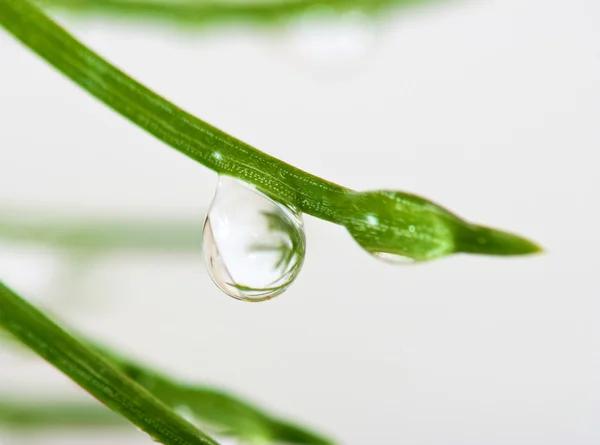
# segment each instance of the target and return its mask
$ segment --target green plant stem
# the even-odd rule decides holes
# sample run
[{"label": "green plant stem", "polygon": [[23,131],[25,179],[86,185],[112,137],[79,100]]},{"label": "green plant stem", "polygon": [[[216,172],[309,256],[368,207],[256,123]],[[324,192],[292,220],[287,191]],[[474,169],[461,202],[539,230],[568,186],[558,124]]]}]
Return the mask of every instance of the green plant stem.
[{"label": "green plant stem", "polygon": [[257,0],[237,2],[227,1],[212,1],[208,2],[199,0],[173,1],[164,0],[36,0],[37,4],[83,14],[105,14],[135,18],[154,19],[171,22],[182,25],[194,25],[228,21],[240,21],[264,24],[276,23],[297,15],[312,8],[319,8],[325,13],[329,11],[338,12],[357,10],[368,12],[377,12],[395,4],[426,3],[432,0],[295,0],[281,1]]},{"label": "green plant stem", "polygon": [[19,242],[43,244],[72,252],[81,252],[93,255],[123,250],[134,251],[198,253],[202,243],[201,223],[195,218],[168,221],[154,220],[102,220],[98,221],[90,220],[49,219],[39,215],[34,218],[30,216],[7,216],[5,211],[1,211],[3,218],[0,222],[0,239]]},{"label": "green plant stem", "polygon": [[356,192],[305,172],[265,154],[185,112],[126,75],[80,43],[27,0],[0,0],[0,24],[21,41],[90,93],[110,107],[174,148],[220,174],[232,176],[254,185],[261,191],[275,199],[316,217],[345,226],[357,242],[368,251],[375,254],[383,253],[404,256],[420,262],[458,252],[511,255],[540,252],[540,248],[529,240],[494,229],[469,230],[476,227],[435,204],[412,194],[393,191]]},{"label": "green plant stem", "polygon": [[[27,0],[0,0],[0,24],[62,72],[100,100],[169,145],[220,174],[234,176],[253,184],[284,201],[297,207],[304,212],[333,221],[338,212],[330,206],[340,207],[340,200],[349,190],[306,173],[257,150],[185,112],[140,84],[92,52],[51,20]],[[331,200],[331,206],[323,204]]]},{"label": "green plant stem", "polygon": [[157,441],[166,445],[217,445],[215,441],[175,413],[138,384],[128,378],[99,354],[67,333],[38,310],[0,282],[0,326],[62,372],[108,407],[126,418]]},{"label": "green plant stem", "polygon": [[121,427],[130,425],[124,419],[101,405],[97,405],[58,401],[50,401],[38,402],[17,400],[10,396],[0,395],[0,427],[12,430],[24,430],[29,431],[34,430],[56,428],[90,428]]}]

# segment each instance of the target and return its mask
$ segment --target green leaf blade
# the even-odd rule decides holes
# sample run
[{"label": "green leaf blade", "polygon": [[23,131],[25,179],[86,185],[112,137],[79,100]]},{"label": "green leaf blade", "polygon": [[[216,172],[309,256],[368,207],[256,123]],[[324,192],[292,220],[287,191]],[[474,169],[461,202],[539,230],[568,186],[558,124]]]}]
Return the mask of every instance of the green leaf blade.
[{"label": "green leaf blade", "polygon": [[528,239],[506,232],[469,223],[440,206],[415,195],[393,191],[375,191],[354,194],[354,198],[347,207],[348,219],[344,224],[354,239],[368,252],[376,256],[393,255],[415,261],[427,261],[443,257],[453,253],[463,253],[508,256],[533,254],[542,252],[542,248]]},{"label": "green leaf blade", "polygon": [[[114,411],[121,414],[153,437],[169,445],[175,444],[207,445],[216,443],[195,428],[194,424],[220,435],[234,437],[246,444],[261,444],[334,445],[332,441],[307,429],[270,415],[261,409],[226,392],[205,386],[182,384],[118,354],[68,334],[0,282],[0,332],[8,332],[23,344],[33,350]],[[48,404],[17,403],[2,399],[0,403],[0,424],[17,429],[54,426],[91,427],[121,425],[119,416],[94,406],[59,403],[53,407]]]},{"label": "green leaf blade", "polygon": [[218,445],[218,443],[173,412],[138,384],[127,378],[99,354],[70,335],[7,287],[0,281],[0,326],[66,375],[113,411],[119,413],[155,440],[166,445]]},{"label": "green leaf blade", "polygon": [[543,248],[534,242],[521,236],[500,230],[472,224],[465,224],[457,228],[455,239],[455,252],[462,253],[492,255],[502,256],[525,255],[537,254],[543,252]]},{"label": "green leaf blade", "polygon": [[[27,0],[0,0],[0,25],[95,97],[159,139],[191,158],[220,174],[236,177],[253,185],[272,198],[313,216],[345,226],[360,245],[369,251],[398,255],[417,261],[424,261],[459,252],[499,255],[518,255],[539,251],[532,242],[490,231],[475,237],[487,240],[485,245],[473,243],[474,227],[431,202],[402,192],[356,192],[312,175],[266,154],[187,113],[128,76],[79,42]],[[368,222],[374,219],[378,222],[374,225]]]},{"label": "green leaf blade", "polygon": [[23,430],[27,431],[44,429],[59,428],[79,429],[88,428],[112,428],[128,426],[127,422],[117,414],[100,405],[96,405],[58,401],[49,402],[49,401],[40,402],[17,400],[16,396],[6,396],[0,393],[0,427],[17,431]]}]

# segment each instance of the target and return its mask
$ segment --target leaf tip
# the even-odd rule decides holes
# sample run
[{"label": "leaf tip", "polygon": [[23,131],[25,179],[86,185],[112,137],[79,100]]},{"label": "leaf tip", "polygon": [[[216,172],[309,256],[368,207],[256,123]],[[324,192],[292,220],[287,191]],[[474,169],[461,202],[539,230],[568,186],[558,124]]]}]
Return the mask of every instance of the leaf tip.
[{"label": "leaf tip", "polygon": [[457,231],[455,242],[455,251],[462,253],[506,256],[527,255],[544,253],[544,249],[538,244],[527,238],[511,233],[500,230],[482,226],[468,224]]}]

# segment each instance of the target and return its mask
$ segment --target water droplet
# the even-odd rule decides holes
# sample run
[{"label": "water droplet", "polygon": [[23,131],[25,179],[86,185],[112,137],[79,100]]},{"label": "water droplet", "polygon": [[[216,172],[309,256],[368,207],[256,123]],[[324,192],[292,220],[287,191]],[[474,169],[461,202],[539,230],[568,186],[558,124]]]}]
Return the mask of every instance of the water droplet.
[{"label": "water droplet", "polygon": [[204,258],[210,275],[215,284],[224,292],[234,298],[246,301],[262,301],[270,299],[284,292],[294,280],[300,271],[305,257],[305,239],[302,215],[294,209],[273,200],[250,185],[234,178],[220,176],[217,189],[205,221],[203,238]]},{"label": "water droplet", "polygon": [[358,62],[362,62],[373,46],[374,38],[374,27],[369,17],[360,11],[340,12],[326,5],[319,5],[309,9],[291,22],[288,43],[292,53],[302,61],[315,67],[337,67],[345,68]]},{"label": "water droplet", "polygon": [[414,259],[400,255],[390,253],[382,252],[368,252],[375,258],[384,262],[395,265],[404,265],[415,264],[416,262]]},{"label": "water droplet", "polygon": [[194,424],[196,420],[194,413],[191,408],[186,405],[180,405],[175,407],[175,412],[188,422]]}]

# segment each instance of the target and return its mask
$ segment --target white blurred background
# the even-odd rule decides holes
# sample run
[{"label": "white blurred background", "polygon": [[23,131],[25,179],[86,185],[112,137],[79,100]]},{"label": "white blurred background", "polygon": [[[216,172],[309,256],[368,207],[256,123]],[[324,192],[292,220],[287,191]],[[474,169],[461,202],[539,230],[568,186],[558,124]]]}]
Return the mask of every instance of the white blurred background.
[{"label": "white blurred background", "polygon": [[[458,256],[420,266],[396,267],[377,262],[359,249],[342,228],[306,216],[308,251],[303,272],[290,290],[273,301],[250,305],[226,297],[210,282],[199,253],[162,255],[128,252],[93,258],[77,269],[69,257],[48,247],[4,241],[0,246],[0,276],[7,283],[72,327],[183,379],[214,384],[244,395],[272,411],[324,431],[345,445],[592,445],[600,443],[600,352],[598,254],[600,250],[600,3],[594,0],[473,0],[399,11],[381,22],[355,16],[313,28],[302,22],[269,29],[226,26],[195,31],[136,23],[58,16],[61,23],[113,63],[185,109],[262,150],[320,176],[359,190],[389,188],[419,193],[476,222],[501,227],[536,239],[548,250],[544,256],[506,259]],[[0,219],[33,214],[45,219],[197,218],[198,232],[215,188],[216,175],[149,136],[84,93],[5,33],[0,31]],[[73,397],[81,391],[40,360],[5,349],[0,350],[0,393]],[[148,444],[152,441],[139,433],[54,433],[36,437],[1,436],[1,444]]]}]

